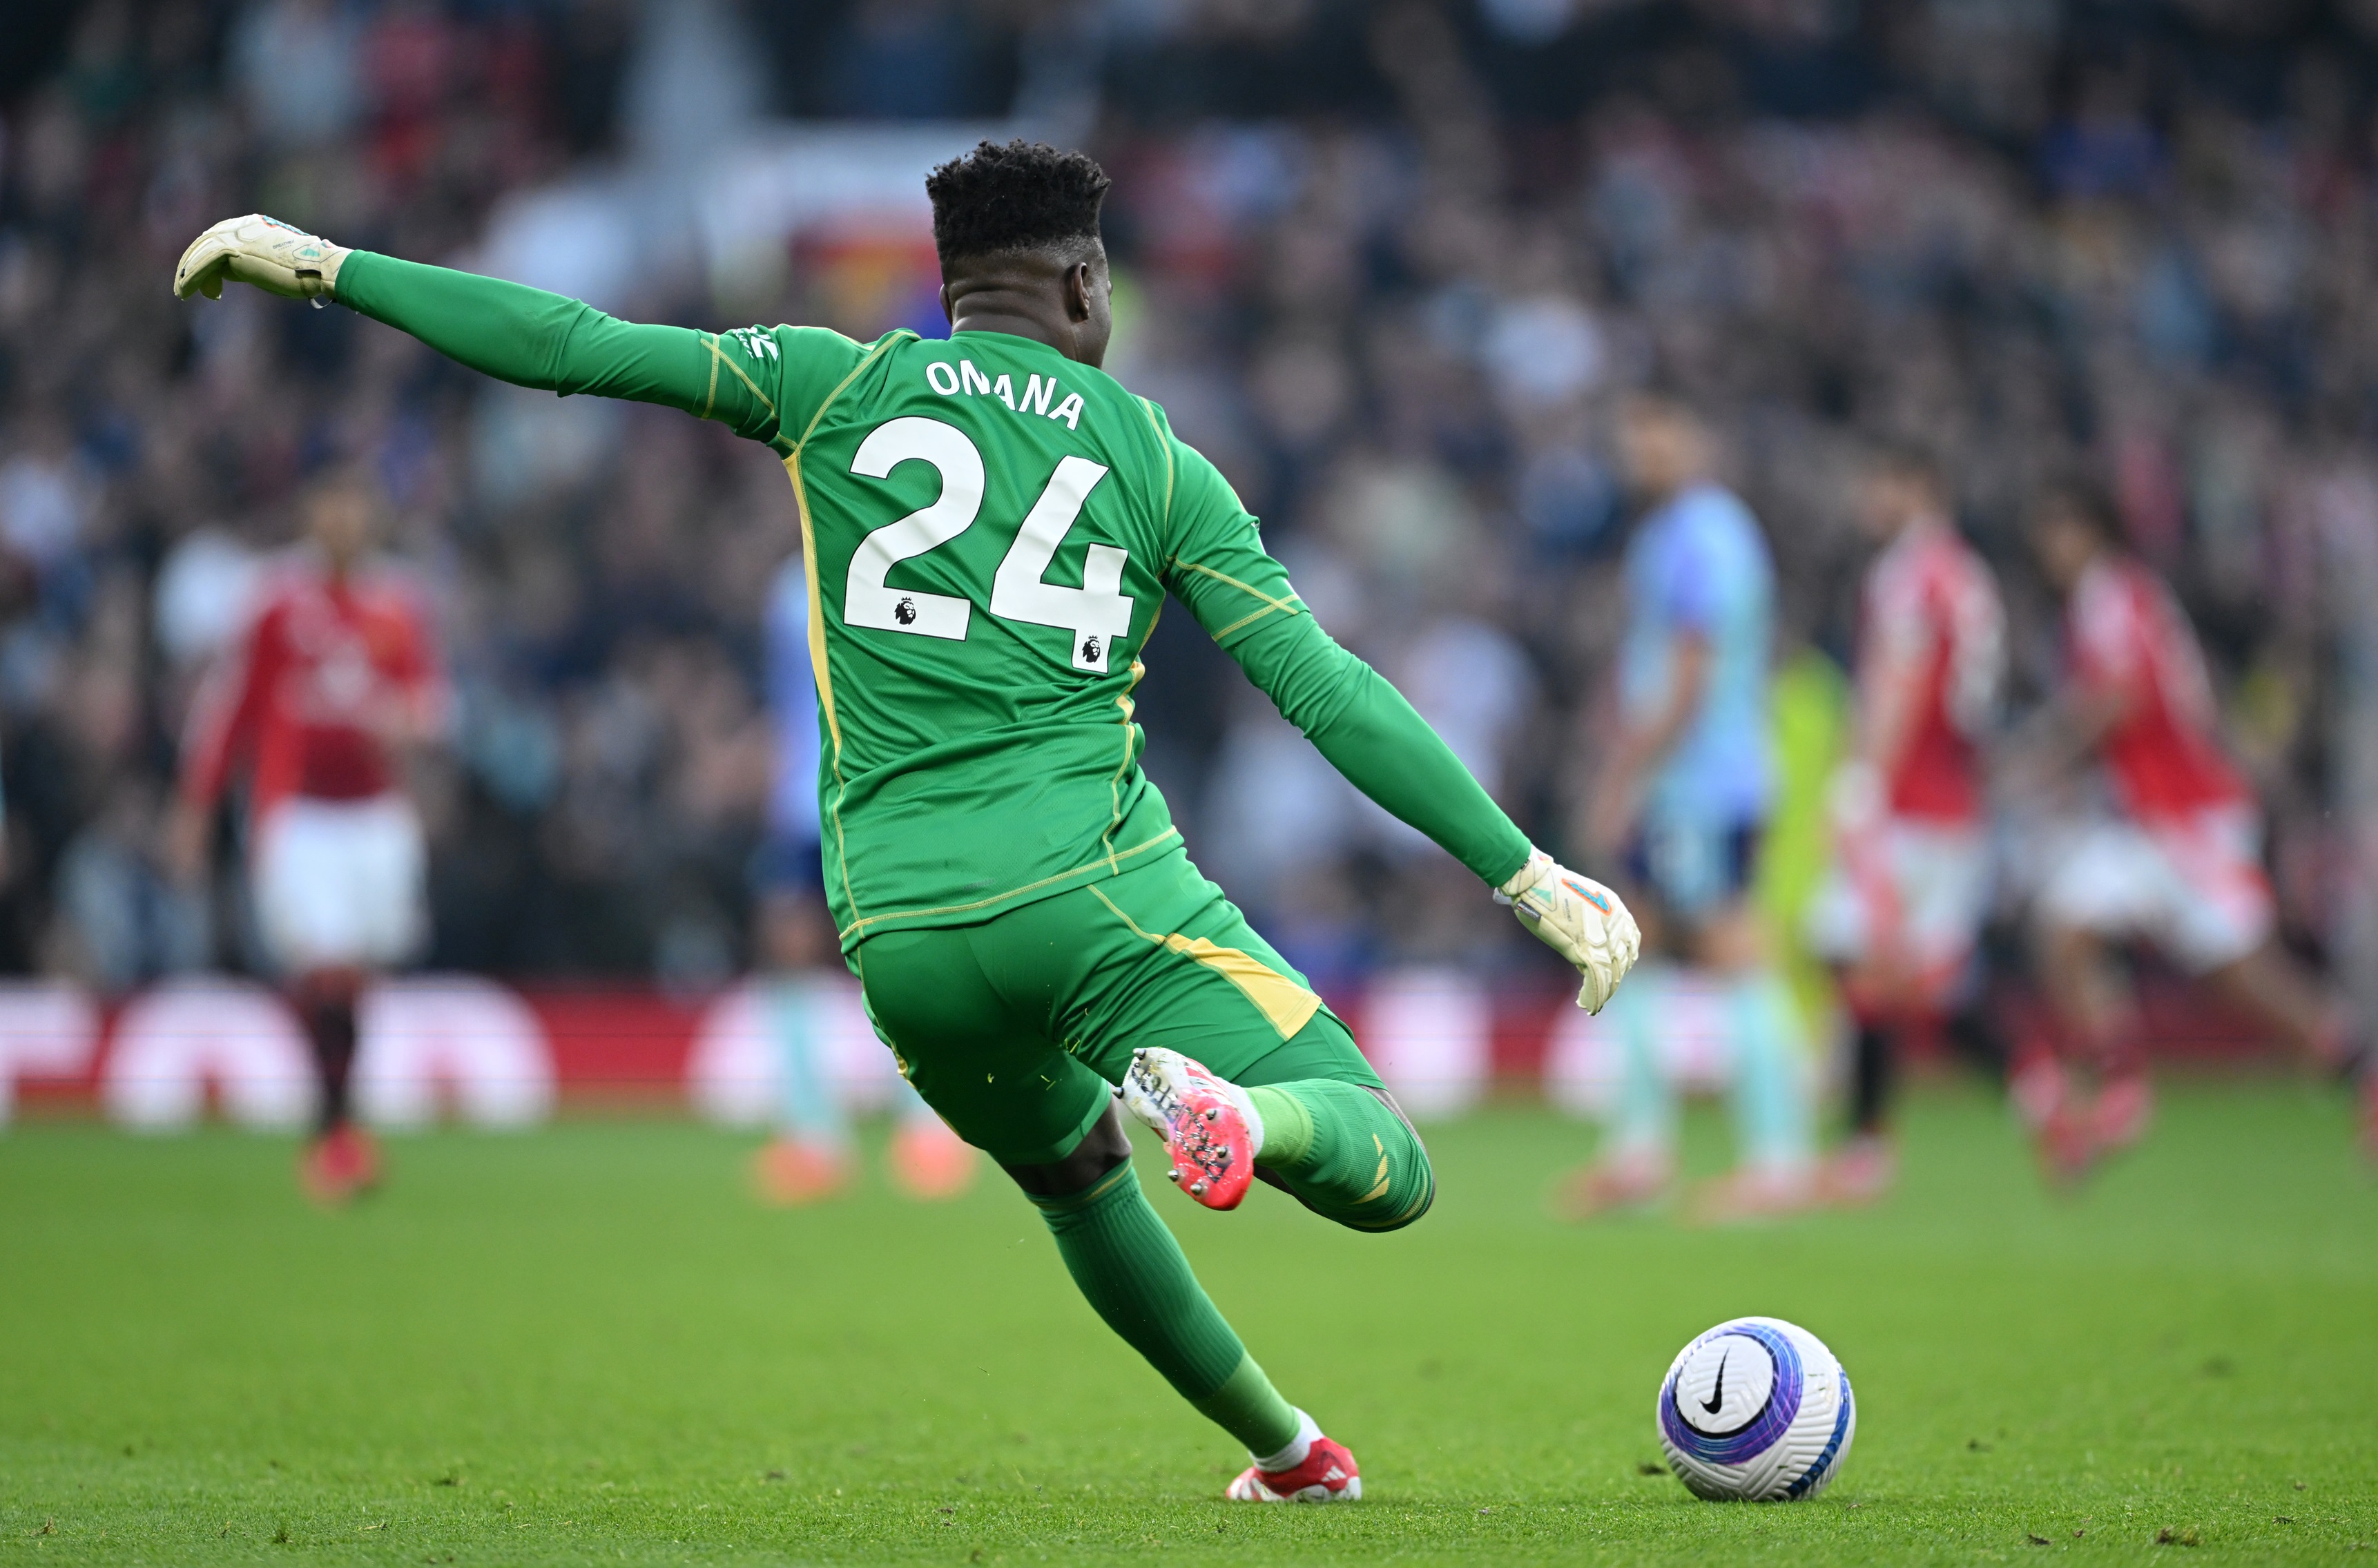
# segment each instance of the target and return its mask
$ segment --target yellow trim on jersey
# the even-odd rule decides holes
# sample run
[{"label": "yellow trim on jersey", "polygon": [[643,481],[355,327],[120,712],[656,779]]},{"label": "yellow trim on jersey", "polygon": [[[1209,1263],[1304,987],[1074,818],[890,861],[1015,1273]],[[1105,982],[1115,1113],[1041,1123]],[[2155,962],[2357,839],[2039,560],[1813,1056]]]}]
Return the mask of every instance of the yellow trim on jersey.
[{"label": "yellow trim on jersey", "polygon": [[869,926],[891,921],[972,913],[1028,893],[1036,892],[1069,880],[1119,868],[1119,863],[1180,839],[1178,828],[1170,827],[1163,832],[1137,845],[1107,856],[1087,864],[987,898],[962,904],[895,912],[860,918],[837,933],[838,941],[845,941]]},{"label": "yellow trim on jersey", "polygon": [[1277,599],[1252,585],[1227,574],[1198,563],[1182,560],[1176,557],[1172,563],[1176,569],[1195,572],[1211,577],[1262,601],[1272,608],[1291,613],[1301,606],[1294,598],[1285,600]]},{"label": "yellow trim on jersey", "polygon": [[1143,928],[1095,885],[1087,891],[1120,918],[1137,936],[1170,952],[1183,955],[1227,978],[1260,1011],[1283,1041],[1292,1038],[1323,1005],[1316,994],[1243,951],[1220,946],[1204,938],[1191,939],[1176,932],[1159,937]]},{"label": "yellow trim on jersey", "polygon": [[811,661],[831,743],[828,754],[837,793],[830,816],[835,832],[836,854],[847,901],[855,912],[857,905],[848,877],[847,844],[840,812],[848,787],[841,770],[841,741],[832,687],[812,525],[800,465],[799,448],[782,460],[795,495],[803,553],[805,583],[808,596],[807,634]]},{"label": "yellow trim on jersey", "polygon": [[703,340],[712,358],[708,396],[701,418],[710,418],[715,405],[718,368],[722,364],[738,377],[766,409],[772,419],[777,415],[776,405],[741,367],[725,355],[716,336],[704,334]]},{"label": "yellow trim on jersey", "polygon": [[[1106,849],[1111,868],[1118,868],[1111,838],[1124,818],[1120,800],[1120,784],[1135,759],[1132,727],[1136,707],[1130,695],[1146,673],[1145,664],[1135,655],[1130,667],[1130,678],[1123,693],[1118,694],[1114,700],[1122,713],[1123,752],[1117,768],[1111,777],[1111,818],[1109,827],[1101,833],[1101,844]],[[1143,650],[1152,639],[1156,624],[1160,618],[1166,601],[1159,597],[1147,634],[1141,640]]]},{"label": "yellow trim on jersey", "polygon": [[[837,791],[830,812],[846,901],[855,915],[859,908],[849,879],[847,841],[840,813],[848,787],[841,768],[842,745],[834,698],[825,634],[825,612],[817,569],[815,539],[800,462],[806,443],[835,401],[879,357],[900,339],[895,335],[879,343],[826,395],[793,448],[782,460],[794,491],[801,535],[808,597],[808,638],[812,668],[830,739],[829,758]],[[715,338],[711,344],[715,365],[724,362],[750,385],[750,378],[718,350]],[[780,417],[775,404],[752,387],[774,416]]]},{"label": "yellow trim on jersey", "polygon": [[1147,398],[1140,397],[1136,400],[1143,408],[1164,459],[1166,476],[1162,531],[1168,536],[1175,481],[1175,474],[1171,445],[1156,415],[1155,405]]},{"label": "yellow trim on jersey", "polygon": [[1275,613],[1297,614],[1302,607],[1299,604],[1291,603],[1286,604],[1274,604],[1254,612],[1211,633],[1212,640],[1219,643],[1225,637]]},{"label": "yellow trim on jersey", "polygon": [[817,569],[812,524],[800,464],[800,453],[797,450],[781,460],[794,491],[804,558],[804,571],[809,604],[807,633],[811,658],[833,748],[838,759],[840,740],[826,652],[821,590]]},{"label": "yellow trim on jersey", "polygon": [[1181,560],[1177,556],[1171,563],[1175,569],[1198,573],[1217,580],[1239,590],[1262,602],[1264,607],[1209,634],[1218,643],[1223,637],[1275,612],[1293,615],[1304,609],[1301,603],[1292,593],[1287,601],[1276,598],[1250,584],[1222,572],[1197,563]]},{"label": "yellow trim on jersey", "polygon": [[806,444],[827,412],[849,386],[872,364],[898,341],[916,338],[914,333],[895,333],[878,342],[827,395],[818,407],[796,445],[796,453]]}]

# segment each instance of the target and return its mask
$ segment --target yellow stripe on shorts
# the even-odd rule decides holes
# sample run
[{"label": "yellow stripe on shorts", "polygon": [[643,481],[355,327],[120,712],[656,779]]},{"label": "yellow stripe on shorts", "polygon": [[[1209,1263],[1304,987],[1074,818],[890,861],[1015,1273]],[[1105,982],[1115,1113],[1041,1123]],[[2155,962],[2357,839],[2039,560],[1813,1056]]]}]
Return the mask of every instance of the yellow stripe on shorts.
[{"label": "yellow stripe on shorts", "polygon": [[1088,890],[1140,937],[1186,957],[1227,977],[1260,1011],[1283,1041],[1297,1034],[1321,1007],[1321,999],[1315,994],[1243,951],[1218,945],[1204,938],[1192,939],[1178,933],[1159,937],[1144,929],[1094,885]]}]

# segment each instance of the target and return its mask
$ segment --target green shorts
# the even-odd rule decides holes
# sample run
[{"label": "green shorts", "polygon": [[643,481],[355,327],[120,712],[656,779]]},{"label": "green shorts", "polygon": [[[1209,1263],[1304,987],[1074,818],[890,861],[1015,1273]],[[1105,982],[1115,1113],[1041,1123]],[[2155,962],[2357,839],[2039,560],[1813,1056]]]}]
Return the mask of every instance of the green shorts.
[{"label": "green shorts", "polygon": [[1042,1164],[1064,1157],[1100,1117],[1136,1047],[1172,1047],[1243,1085],[1323,1078],[1381,1088],[1348,1029],[1215,886],[1178,850],[1158,861],[965,927],[893,931],[867,939],[851,954],[871,1020],[920,1095],[963,1137],[1005,1165]]}]

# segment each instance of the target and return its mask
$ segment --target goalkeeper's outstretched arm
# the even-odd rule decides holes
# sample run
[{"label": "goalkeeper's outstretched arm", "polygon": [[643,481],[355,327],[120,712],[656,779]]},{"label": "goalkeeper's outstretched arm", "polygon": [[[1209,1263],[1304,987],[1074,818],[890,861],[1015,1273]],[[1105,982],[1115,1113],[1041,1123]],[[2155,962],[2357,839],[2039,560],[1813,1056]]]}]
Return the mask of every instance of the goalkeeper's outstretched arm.
[{"label": "goalkeeper's outstretched arm", "polygon": [[726,424],[741,435],[764,441],[775,434],[774,409],[726,360],[715,336],[690,329],[621,322],[579,301],[511,282],[339,246],[270,219],[253,215],[215,225],[187,247],[175,272],[175,294],[218,297],[226,278],[292,297],[328,297],[415,337],[462,364],[513,384],[567,394],[582,393],[664,404]]},{"label": "goalkeeper's outstretched arm", "polygon": [[1367,796],[1444,847],[1489,884],[1529,929],[1580,972],[1579,1006],[1598,1012],[1636,961],[1641,940],[1635,922],[1615,892],[1560,866],[1531,844],[1435,731],[1385,677],[1329,637],[1307,613],[1285,616],[1229,649],[1243,669],[1336,769]]},{"label": "goalkeeper's outstretched arm", "polygon": [[1393,815],[1429,837],[1479,876],[1532,932],[1574,965],[1580,974],[1579,1005],[1597,1012],[1633,964],[1639,952],[1640,934],[1622,902],[1607,889],[1567,870],[1533,846],[1455,754],[1391,684],[1323,631],[1295,594],[1283,569],[1263,546],[1256,523],[1209,461],[1169,435],[1152,403],[1148,413],[1167,449],[1174,483],[1166,500],[1172,554],[1164,572],[1168,585],[1248,676],[1348,781]]}]

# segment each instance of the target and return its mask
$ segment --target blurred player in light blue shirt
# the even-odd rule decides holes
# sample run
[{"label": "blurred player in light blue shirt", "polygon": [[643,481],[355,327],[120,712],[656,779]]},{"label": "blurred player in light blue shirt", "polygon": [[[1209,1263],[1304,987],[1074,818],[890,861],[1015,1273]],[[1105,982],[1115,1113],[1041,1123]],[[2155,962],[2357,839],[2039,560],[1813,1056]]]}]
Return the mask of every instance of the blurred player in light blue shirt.
[{"label": "blurred player in light blue shirt", "polygon": [[[1774,617],[1774,571],[1765,538],[1747,506],[1711,476],[1710,437],[1693,411],[1666,396],[1639,395],[1625,407],[1619,432],[1628,479],[1645,508],[1624,562],[1628,619],[1618,663],[1621,732],[1607,754],[1588,821],[1590,849],[1615,871],[1646,929],[1646,964],[1613,1001],[1611,1021],[1627,1064],[1617,1121],[1601,1161],[1568,1189],[1568,1206],[1579,1215],[1659,1197],[1674,1175],[1675,1095],[1659,1056],[1660,1015],[1677,988],[1717,989],[1723,998],[1742,1167],[1701,1200],[1712,1214],[1769,1213],[1801,1206],[1812,1193],[1810,1113],[1796,1008],[1771,963],[1748,894],[1772,791],[1768,693]],[[1701,974],[1697,976],[1647,962],[1656,949]]]},{"label": "blurred player in light blue shirt", "polygon": [[[1621,654],[1621,705],[1630,731],[1661,727],[1675,708],[1674,737],[1663,755],[1647,760],[1637,831],[1653,839],[1695,833],[1718,837],[1764,822],[1771,789],[1767,701],[1774,578],[1765,542],[1749,510],[1728,489],[1702,478],[1674,493],[1643,521],[1627,553],[1626,576],[1630,618]],[[1689,878],[1653,874],[1680,918],[1701,915],[1729,892],[1704,853],[1684,867]]]}]

